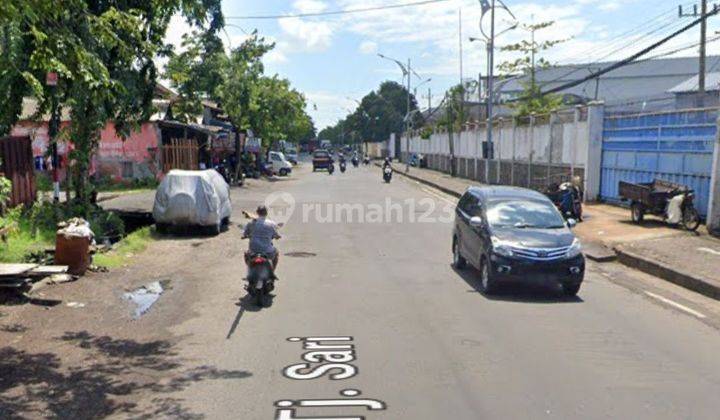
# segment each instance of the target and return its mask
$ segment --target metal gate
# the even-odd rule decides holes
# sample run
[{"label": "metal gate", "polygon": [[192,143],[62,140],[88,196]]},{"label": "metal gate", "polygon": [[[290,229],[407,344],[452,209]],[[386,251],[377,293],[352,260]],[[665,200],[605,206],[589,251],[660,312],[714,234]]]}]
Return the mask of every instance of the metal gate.
[{"label": "metal gate", "polygon": [[33,158],[31,141],[29,137],[2,137],[0,140],[0,172],[12,182],[12,188],[9,205],[11,207],[16,206],[21,204],[30,205],[35,201],[36,193],[34,175],[34,158]]},{"label": "metal gate", "polygon": [[696,205],[700,214],[705,217],[708,209],[714,140],[717,129],[718,109],[696,109],[631,115],[606,116],[604,121],[601,174],[601,198],[611,202],[619,202],[618,187],[619,181],[638,183],[649,182],[656,178],[690,186],[696,193]]}]

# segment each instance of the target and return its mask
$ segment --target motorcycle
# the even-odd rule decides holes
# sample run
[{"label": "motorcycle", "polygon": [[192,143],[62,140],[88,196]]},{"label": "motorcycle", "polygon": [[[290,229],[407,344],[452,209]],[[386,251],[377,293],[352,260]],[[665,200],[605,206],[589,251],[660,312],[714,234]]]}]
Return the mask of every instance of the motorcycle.
[{"label": "motorcycle", "polygon": [[389,166],[386,166],[383,170],[383,178],[386,183],[390,183],[392,176],[393,169]]},{"label": "motorcycle", "polygon": [[340,169],[341,173],[344,173],[346,170],[346,165],[345,161],[341,161],[339,164]]},{"label": "motorcycle", "polygon": [[582,207],[582,194],[579,187],[570,182],[563,182],[565,183],[551,185],[546,192],[546,195],[551,199],[563,216],[564,218],[569,219],[571,218],[577,221],[582,221],[583,208]]},{"label": "motorcycle", "polygon": [[248,261],[249,266],[247,279],[248,284],[245,288],[248,292],[255,300],[258,306],[265,307],[269,305],[271,299],[270,294],[274,289],[275,278],[271,259],[267,255],[261,254],[254,254],[249,256]]},{"label": "motorcycle", "polygon": [[335,169],[334,167],[334,163],[330,162],[327,168],[327,170],[329,175],[332,175]]},{"label": "motorcycle", "polygon": [[355,168],[357,168],[359,165],[359,159],[357,157],[353,157],[352,159],[352,163]]},{"label": "motorcycle", "polygon": [[368,165],[370,164],[370,160],[369,157],[365,156],[363,159],[363,163],[364,165]]}]

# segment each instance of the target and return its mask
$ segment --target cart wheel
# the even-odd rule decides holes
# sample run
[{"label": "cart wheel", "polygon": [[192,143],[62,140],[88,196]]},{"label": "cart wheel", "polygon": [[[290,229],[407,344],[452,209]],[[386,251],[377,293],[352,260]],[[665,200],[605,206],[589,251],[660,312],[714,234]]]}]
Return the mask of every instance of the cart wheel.
[{"label": "cart wheel", "polygon": [[685,228],[689,231],[695,231],[699,228],[700,224],[700,219],[699,215],[697,211],[694,207],[689,207],[684,210],[682,223]]},{"label": "cart wheel", "polygon": [[631,216],[633,223],[639,224],[643,222],[644,216],[644,210],[642,204],[634,202],[631,206]]}]

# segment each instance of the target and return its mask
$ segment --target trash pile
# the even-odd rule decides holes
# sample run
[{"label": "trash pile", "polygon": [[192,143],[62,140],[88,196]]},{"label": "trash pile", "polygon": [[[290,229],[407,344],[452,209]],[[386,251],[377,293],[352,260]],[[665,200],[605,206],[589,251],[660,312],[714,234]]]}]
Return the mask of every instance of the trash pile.
[{"label": "trash pile", "polygon": [[94,244],[94,235],[88,222],[81,218],[73,218],[59,224],[56,234],[55,263],[68,266],[68,272],[77,275],[83,275],[91,264],[90,246]]}]

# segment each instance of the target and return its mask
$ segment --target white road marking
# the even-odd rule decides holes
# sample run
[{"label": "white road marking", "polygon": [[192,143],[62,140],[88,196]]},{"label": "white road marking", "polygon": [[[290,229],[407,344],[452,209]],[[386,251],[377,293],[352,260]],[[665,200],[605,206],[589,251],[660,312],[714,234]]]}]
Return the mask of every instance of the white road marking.
[{"label": "white road marking", "polygon": [[698,248],[696,248],[700,251],[713,254],[719,256],[720,256],[720,251],[718,251],[714,249],[702,247]]},{"label": "white road marking", "polygon": [[659,295],[648,291],[644,291],[645,294],[655,299],[672,306],[676,308],[694,316],[700,319],[705,319],[706,317],[705,315],[699,312],[685,306],[672,300]]}]

